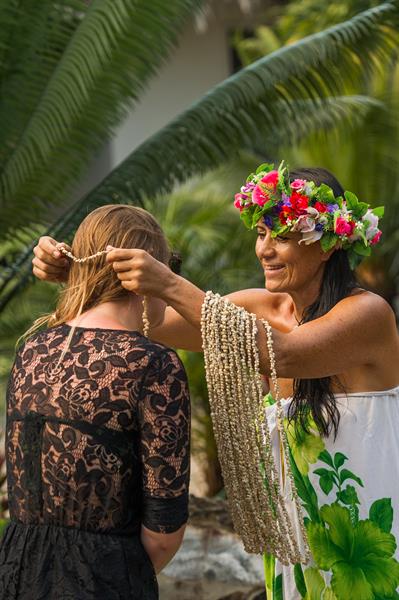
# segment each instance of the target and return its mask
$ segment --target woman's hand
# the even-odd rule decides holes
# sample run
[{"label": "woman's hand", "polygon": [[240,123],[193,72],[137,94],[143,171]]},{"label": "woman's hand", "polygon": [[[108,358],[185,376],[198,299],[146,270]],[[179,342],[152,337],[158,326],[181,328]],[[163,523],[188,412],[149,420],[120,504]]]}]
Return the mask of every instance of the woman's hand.
[{"label": "woman's hand", "polygon": [[167,534],[163,534],[151,531],[142,525],[141,530],[141,541],[152,563],[156,574],[158,574],[172,559],[181,546],[186,525],[184,525],[175,532]]},{"label": "woman's hand", "polygon": [[[123,287],[132,292],[142,295],[154,296],[162,299],[175,310],[197,330],[200,330],[201,308],[205,294],[191,282],[172,272],[168,266],[158,261],[145,251],[140,249],[115,249],[108,247],[109,251],[105,260],[111,263]],[[182,346],[177,342],[178,348]]]},{"label": "woman's hand", "polygon": [[58,249],[61,245],[70,251],[70,247],[66,244],[62,243],[58,243],[52,238],[48,236],[44,236],[39,239],[38,245],[33,250],[35,257],[32,261],[33,269],[33,273],[38,279],[57,283],[61,283],[67,280],[70,264],[68,259]]},{"label": "woman's hand", "polygon": [[144,250],[140,249],[117,249],[107,246],[109,251],[106,257],[107,262],[111,263],[123,287],[128,290],[137,294],[153,296],[164,299],[178,278],[178,276],[172,272],[168,266],[154,258]]}]

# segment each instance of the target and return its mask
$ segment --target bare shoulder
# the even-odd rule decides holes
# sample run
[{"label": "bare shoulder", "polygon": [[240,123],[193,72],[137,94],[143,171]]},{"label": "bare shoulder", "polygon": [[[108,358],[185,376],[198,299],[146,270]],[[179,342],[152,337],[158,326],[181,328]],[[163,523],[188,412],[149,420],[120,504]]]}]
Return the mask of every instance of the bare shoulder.
[{"label": "bare shoulder", "polygon": [[279,314],[281,310],[281,307],[287,303],[288,294],[272,293],[263,288],[250,288],[230,293],[226,297],[235,304],[244,308],[249,312],[255,313],[259,317],[264,317],[264,318]]},{"label": "bare shoulder", "polygon": [[337,303],[330,312],[330,314],[339,317],[346,313],[347,317],[353,317],[359,324],[364,323],[369,330],[380,329],[381,333],[384,331],[393,331],[397,336],[397,331],[395,313],[387,301],[382,297],[375,293],[360,289],[357,289],[349,296]]}]

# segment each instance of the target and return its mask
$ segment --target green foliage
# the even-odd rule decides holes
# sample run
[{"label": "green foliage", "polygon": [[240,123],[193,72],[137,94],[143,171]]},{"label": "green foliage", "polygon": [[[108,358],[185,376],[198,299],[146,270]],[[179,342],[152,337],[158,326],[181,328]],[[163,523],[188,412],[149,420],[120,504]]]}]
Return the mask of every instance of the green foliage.
[{"label": "green foliage", "polygon": [[335,246],[339,239],[339,236],[331,232],[329,232],[324,234],[320,241],[323,251],[326,252]]},{"label": "green foliage", "polygon": [[8,524],[9,521],[6,519],[0,519],[0,538],[2,537],[5,529]]},{"label": "green foliage", "polygon": [[374,522],[381,530],[387,533],[391,531],[393,520],[393,510],[391,500],[390,498],[384,498],[377,500],[372,504],[370,508],[369,515],[370,520]]},{"label": "green foliage", "polygon": [[323,591],[325,587],[325,583],[322,577],[317,568],[312,567],[308,567],[304,572],[304,579],[307,591],[307,593],[305,596],[305,600],[320,600],[323,596]]},{"label": "green foliage", "polygon": [[[304,138],[296,145],[280,143],[278,151],[291,165],[323,166],[337,174],[344,188],[356,190],[358,197],[371,205],[382,204],[386,205],[386,215],[382,223],[383,234],[382,241],[372,250],[373,257],[364,262],[361,272],[367,277],[365,283],[380,292],[390,299],[399,285],[399,256],[397,252],[399,237],[399,73],[397,51],[399,40],[398,27],[392,32],[393,50],[385,62],[379,55],[375,58],[379,67],[373,76],[366,67],[363,74],[367,93],[379,102],[366,113],[363,120],[347,131],[341,129],[338,136],[335,132],[327,134],[322,142],[314,135]],[[376,0],[304,0],[300,2],[292,1],[282,8],[272,24],[275,40],[274,52],[278,46],[288,45],[309,34],[333,25],[340,27],[339,23],[365,10],[382,5]],[[244,64],[249,64],[245,48],[249,43],[251,49],[250,63],[270,52],[270,46],[264,43],[266,33],[257,29],[253,38],[239,41],[237,48]],[[338,61],[332,72],[339,80],[342,70],[342,64]],[[358,261],[352,252],[350,259],[353,267],[357,267]],[[358,87],[355,81],[349,90],[355,91]]]},{"label": "green foliage", "polygon": [[369,9],[377,7],[382,3],[377,0],[309,0],[291,0],[286,5],[282,5],[279,9],[275,6],[270,7],[265,16],[265,21],[272,25],[260,25],[256,28],[253,37],[244,37],[240,31],[235,32],[233,39],[242,64],[247,65],[252,63],[261,57],[278,50],[281,46],[291,44],[313,33],[341,23]]},{"label": "green foliage", "polygon": [[306,597],[306,585],[303,573],[301,564],[295,564],[294,567],[294,575],[296,587],[302,598]]},{"label": "green foliage", "polygon": [[188,17],[201,4],[200,0],[151,0],[151,11],[146,0],[93,0],[89,3],[76,0],[65,0],[55,3],[51,0],[43,0],[39,3],[28,0],[8,3],[0,9],[0,27],[4,41],[0,70],[2,77],[0,149],[1,234],[10,233],[25,224],[25,208],[29,205],[31,218],[47,222],[45,207],[62,203],[72,183],[77,181],[93,155],[110,135],[168,55]]},{"label": "green foliage", "polygon": [[[311,133],[319,137],[321,130],[336,128],[338,123],[347,123],[355,116],[368,114],[374,104],[368,99],[357,95],[347,96],[347,90],[355,85],[361,90],[365,74],[378,67],[380,60],[388,60],[391,54],[399,9],[395,2],[387,2],[340,25],[309,37],[266,56],[218,85],[189,109],[139,147],[93,191],[75,205],[49,230],[49,234],[68,241],[77,225],[88,211],[111,200],[118,202],[140,201],[144,198],[170,191],[176,183],[185,181],[193,175],[199,175],[229,160],[245,147],[255,147],[260,140],[269,148],[269,153],[286,144],[292,144],[309,137]],[[22,286],[27,275],[30,252],[21,255],[18,266],[9,277],[14,277],[12,286]],[[13,289],[8,289],[3,304],[14,294]]]}]

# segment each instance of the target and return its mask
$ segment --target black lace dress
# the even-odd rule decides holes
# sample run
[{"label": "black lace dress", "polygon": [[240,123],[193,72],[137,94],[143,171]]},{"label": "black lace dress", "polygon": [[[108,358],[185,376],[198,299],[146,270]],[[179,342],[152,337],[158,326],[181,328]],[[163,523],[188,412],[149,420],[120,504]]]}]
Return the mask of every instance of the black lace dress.
[{"label": "black lace dress", "polygon": [[175,352],[145,338],[137,332],[114,330],[77,328],[61,365],[57,364],[71,327],[64,325],[33,335],[18,352],[10,379],[7,400],[7,436],[6,447],[10,521],[0,545],[0,599],[6,600],[155,600],[158,596],[156,577],[151,563],[140,541],[140,529],[142,524],[152,531],[168,533],[177,530],[187,519],[189,468],[189,397],[185,371]]}]

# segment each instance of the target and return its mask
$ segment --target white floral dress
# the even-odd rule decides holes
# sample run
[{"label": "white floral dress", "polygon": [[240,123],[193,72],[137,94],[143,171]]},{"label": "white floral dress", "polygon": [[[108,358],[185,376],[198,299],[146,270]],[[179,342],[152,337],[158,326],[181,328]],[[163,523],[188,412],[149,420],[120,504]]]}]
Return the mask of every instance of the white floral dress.
[{"label": "white floral dress", "polygon": [[[341,418],[337,437],[322,438],[311,421],[309,434],[301,430],[295,433],[293,423],[286,424],[291,453],[291,460],[295,483],[304,511],[305,521],[312,558],[309,565],[283,567],[270,555],[264,556],[267,594],[269,600],[399,600],[399,554],[397,545],[399,536],[399,386],[389,391],[358,393],[336,396]],[[267,409],[276,461],[281,467],[279,441],[275,418],[275,407],[271,404]],[[295,516],[289,482],[282,482],[287,506],[295,520]],[[288,410],[290,399],[283,401],[284,411]],[[269,394],[269,404],[273,402]]]}]

